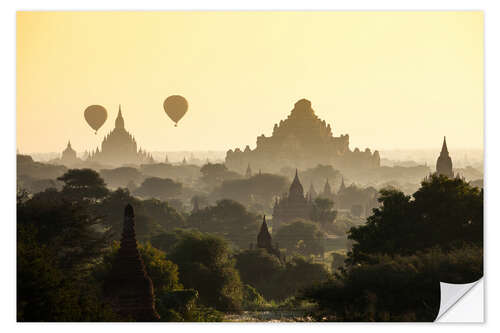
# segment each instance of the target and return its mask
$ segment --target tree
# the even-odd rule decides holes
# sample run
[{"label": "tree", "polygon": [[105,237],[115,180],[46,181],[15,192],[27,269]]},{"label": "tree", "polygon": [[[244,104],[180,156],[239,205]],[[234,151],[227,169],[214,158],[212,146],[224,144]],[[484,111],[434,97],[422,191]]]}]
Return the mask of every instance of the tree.
[{"label": "tree", "polygon": [[85,202],[72,202],[68,201],[64,192],[60,192],[54,189],[50,189],[33,195],[32,199],[20,198],[17,205],[17,220],[18,228],[25,228],[25,230],[33,230],[32,236],[34,242],[48,246],[57,252],[57,267],[63,267],[68,271],[79,271],[88,269],[88,265],[92,263],[101,256],[110,239],[110,233],[99,230],[98,226],[101,221],[93,216]]},{"label": "tree", "polygon": [[349,261],[353,263],[363,261],[365,256],[371,254],[393,254],[410,255],[419,250],[423,250],[434,246],[438,246],[444,249],[449,249],[464,243],[470,243],[482,245],[483,221],[483,191],[471,186],[461,179],[434,175],[423,181],[419,190],[413,194],[413,199],[396,190],[381,190],[379,200],[382,204],[381,208],[374,209],[372,214],[368,219],[366,225],[352,228],[349,233],[349,238],[355,241]]},{"label": "tree", "polygon": [[66,201],[60,192],[53,189],[34,195],[31,199],[21,192],[18,196],[17,208],[17,321],[115,321],[117,317],[102,299],[100,291],[90,273],[95,262],[102,254],[107,244],[107,234],[96,231],[96,220],[89,216],[84,206]]},{"label": "tree", "polygon": [[131,182],[135,183],[135,184],[139,183],[142,179],[142,175],[137,168],[129,167],[120,167],[113,169],[103,169],[99,171],[101,175],[107,184],[111,187],[115,188],[122,187],[126,187]]},{"label": "tree", "polygon": [[174,198],[175,199],[170,199],[168,200],[168,204],[173,207],[176,211],[182,213],[186,211],[187,209],[182,200]]},{"label": "tree", "polygon": [[245,207],[236,201],[225,199],[217,202],[216,206],[210,206],[191,213],[187,220],[187,225],[192,228],[195,228],[203,232],[213,233],[221,236],[231,241],[241,248],[247,248],[250,243],[255,240],[258,231],[260,218],[256,215],[247,211]]},{"label": "tree", "polygon": [[297,221],[288,225],[285,225],[278,230],[274,239],[281,248],[285,248],[288,253],[294,253],[308,256],[311,255],[319,255],[324,253],[324,247],[323,243],[325,236],[323,232],[319,230],[318,226],[314,223],[302,221]]},{"label": "tree", "polygon": [[344,266],[345,261],[347,258],[347,256],[343,254],[339,253],[333,252],[331,254],[332,259],[331,268],[333,272],[334,272],[340,269]]},{"label": "tree", "polygon": [[63,194],[69,199],[77,200],[86,199],[93,201],[101,199],[106,196],[109,192],[105,185],[104,181],[97,172],[91,169],[70,169],[64,174],[56,179],[63,182]]},{"label": "tree", "polygon": [[154,177],[146,178],[143,183],[135,190],[134,194],[144,197],[155,198],[164,200],[180,195],[182,188],[182,184],[176,182],[171,179],[166,178],[166,179]]},{"label": "tree", "polygon": [[150,239],[151,244],[155,247],[163,251],[168,254],[172,251],[175,247],[183,238],[189,236],[192,232],[196,233],[196,231],[177,228],[171,231],[165,232],[152,236]]},{"label": "tree", "polygon": [[373,187],[361,188],[353,184],[346,188],[337,195],[337,201],[339,204],[339,208],[346,209],[350,209],[354,205],[359,205],[363,206],[368,205],[376,208],[377,198],[377,191]]},{"label": "tree", "polygon": [[17,176],[28,176],[34,179],[55,179],[60,176],[64,174],[68,170],[65,166],[48,164],[39,162],[35,162],[30,155],[23,155],[17,154],[16,157]]},{"label": "tree", "polygon": [[286,262],[282,278],[280,279],[279,285],[284,296],[288,297],[291,295],[297,295],[297,293],[303,289],[325,281],[330,277],[330,275],[324,264],[314,263],[302,256],[294,256]]},{"label": "tree", "polygon": [[344,267],[334,279],[305,291],[304,298],[317,304],[320,310],[319,317],[329,320],[352,321],[434,321],[439,310],[440,281],[451,283],[470,283],[480,278],[483,274],[482,230],[483,220],[483,192],[458,178],[451,179],[444,176],[433,175],[422,182],[420,189],[413,194],[413,199],[394,189],[381,190],[379,200],[383,205],[375,209],[365,225],[351,228],[349,238],[355,242]]},{"label": "tree", "polygon": [[268,253],[265,249],[244,250],[235,255],[236,263],[235,267],[239,272],[241,279],[244,283],[256,288],[256,290],[267,298],[274,298],[277,294],[276,292],[278,288],[278,277],[280,277],[284,267],[277,257]]},{"label": "tree", "polygon": [[143,200],[139,208],[142,213],[150,217],[154,221],[160,225],[164,230],[172,230],[176,228],[185,227],[185,221],[183,215],[180,214],[178,210],[170,204],[170,202],[161,201],[156,199],[149,199],[147,200]]},{"label": "tree", "polygon": [[229,198],[248,205],[258,203],[264,206],[265,208],[270,209],[271,207],[273,197],[282,193],[287,190],[288,180],[282,176],[264,173],[257,174],[249,178],[241,179],[226,180],[222,182],[221,186],[214,191],[214,196],[220,199]]},{"label": "tree", "polygon": [[234,262],[230,257],[230,253],[228,243],[216,236],[198,233],[190,233],[183,236],[168,256],[172,261],[178,265],[180,280],[183,285],[188,288],[192,288],[198,291],[201,303],[207,306],[212,306],[219,310],[228,311],[238,311],[241,305],[243,294],[243,286],[240,280],[239,275],[234,266]]},{"label": "tree", "polygon": [[[324,185],[326,180],[329,179],[330,181],[335,180],[339,180],[341,176],[340,172],[332,167],[331,165],[324,165],[318,164],[316,167],[307,169],[307,170],[300,172],[300,177],[303,184],[309,184],[313,183],[316,189],[322,189]],[[291,175],[291,172],[286,173]],[[294,168],[292,172],[295,172]]]},{"label": "tree", "polygon": [[[155,296],[155,307],[160,316],[160,321],[220,321],[220,317],[216,311],[198,306],[198,291],[191,289],[184,289],[179,280],[178,266],[166,258],[166,253],[154,247],[150,243],[137,245],[144,264],[145,268],[153,283]],[[95,271],[96,276],[98,281],[102,282],[110,272],[115,257],[118,253],[120,243],[115,241],[104,257],[102,262]]]},{"label": "tree", "polygon": [[200,170],[202,174],[201,180],[211,188],[213,188],[221,183],[225,180],[241,178],[242,176],[232,171],[229,171],[224,164],[218,163],[213,164],[209,163],[202,166]]},{"label": "tree", "polygon": [[310,216],[311,220],[315,222],[319,222],[323,229],[324,228],[333,223],[337,215],[337,211],[333,210],[334,202],[327,198],[316,198],[314,201]]},{"label": "tree", "polygon": [[318,320],[354,321],[434,321],[439,312],[440,300],[440,281],[451,283],[470,283],[479,279],[483,274],[483,257],[482,248],[475,246],[467,246],[447,252],[437,248],[430,249],[408,256],[371,255],[370,263],[352,266],[348,269],[338,274],[336,278],[306,289],[302,295],[303,299],[317,304],[319,309],[315,314]]},{"label": "tree", "polygon": [[415,218],[419,219],[427,238],[428,242],[432,245],[437,244],[443,247],[452,246],[457,243],[466,242],[481,245],[483,244],[483,190],[472,186],[462,178],[447,178],[443,176],[434,175],[423,181],[419,190],[413,194],[414,199],[413,204],[413,211]]},{"label": "tree", "polygon": [[130,203],[135,208],[136,228],[136,234],[139,240],[144,240],[149,238],[153,235],[180,227],[184,225],[184,218],[176,211],[165,202],[154,199],[144,200],[142,201],[130,195],[129,190],[120,188],[115,191],[111,192],[100,204],[95,207],[95,214],[101,217],[104,225],[111,227],[115,239],[119,239],[123,225],[123,207]]}]

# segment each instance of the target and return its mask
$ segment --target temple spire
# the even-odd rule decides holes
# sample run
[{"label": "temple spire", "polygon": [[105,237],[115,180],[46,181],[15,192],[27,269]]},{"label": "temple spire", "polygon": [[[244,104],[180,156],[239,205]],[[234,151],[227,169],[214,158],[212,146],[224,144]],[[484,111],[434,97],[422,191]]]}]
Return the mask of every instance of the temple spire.
[{"label": "temple spire", "polygon": [[121,108],[121,104],[119,104],[119,110],[118,115],[115,121],[115,128],[119,128],[124,129],[124,119],[122,115]]},{"label": "temple spire", "polygon": [[257,247],[261,248],[270,249],[272,248],[272,239],[270,234],[268,230],[268,227],[266,222],[265,215],[263,217],[263,221],[257,239]]},{"label": "temple spire", "polygon": [[135,232],[135,220],[133,207],[129,204],[125,207],[124,214],[123,231],[119,249],[112,266],[110,274],[104,285],[104,291],[112,306],[122,317],[132,319],[136,321],[155,321],[159,319],[159,315],[156,311],[154,303],[154,290],[152,282],[148,274],[145,269],[144,263],[138,250]]},{"label": "temple spire", "polygon": [[448,155],[449,153],[447,148],[446,137],[445,135],[444,138],[442,147],[441,154],[442,155]]},{"label": "temple spire", "polygon": [[453,177],[453,166],[451,158],[449,154],[446,141],[446,137],[444,137],[442,148],[441,152],[437,160],[436,165],[436,171],[438,175],[443,175],[448,177],[451,178]]},{"label": "temple spire", "polygon": [[260,231],[257,237],[257,248],[261,248],[266,250],[271,254],[275,255],[279,259],[281,255],[280,254],[279,248],[278,246],[274,247],[272,244],[272,238],[269,232],[265,217],[265,215],[264,214],[263,219],[263,220]]}]

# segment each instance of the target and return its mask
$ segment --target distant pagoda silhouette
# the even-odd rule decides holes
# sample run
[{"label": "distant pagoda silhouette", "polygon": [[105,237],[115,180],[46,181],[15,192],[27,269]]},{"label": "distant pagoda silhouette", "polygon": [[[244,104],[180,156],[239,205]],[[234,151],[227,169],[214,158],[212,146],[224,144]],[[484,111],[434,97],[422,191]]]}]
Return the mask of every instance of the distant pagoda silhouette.
[{"label": "distant pagoda silhouette", "polygon": [[309,219],[313,204],[311,196],[307,195],[307,198],[304,194],[303,187],[298,176],[298,170],[296,170],[295,176],[291,185],[288,193],[284,193],[280,198],[276,198],[273,210],[273,217],[272,221],[273,225],[273,232],[276,232],[280,228],[282,223],[291,223],[295,219]]},{"label": "distant pagoda silhouette", "polygon": [[272,238],[270,233],[269,232],[265,217],[265,215],[264,214],[262,224],[259,233],[257,237],[257,248],[261,248],[267,250],[268,253],[275,255],[279,258],[280,258],[280,252],[278,246],[274,247],[272,243]]},{"label": "distant pagoda silhouette", "polygon": [[77,158],[77,154],[75,150],[72,147],[70,142],[69,140],[66,149],[62,152],[60,162],[64,165],[73,165],[79,163],[81,163],[81,160]]},{"label": "distant pagoda silhouette", "polygon": [[125,128],[120,104],[118,114],[115,123],[115,128],[108,134],[104,138],[101,145],[101,150],[99,150],[99,146],[95,151],[89,153],[88,161],[96,162],[104,164],[117,165],[123,165],[132,164],[137,165],[141,164],[154,163],[154,160],[151,154],[141,149],[138,150],[135,139]]},{"label": "distant pagoda silhouette", "polygon": [[439,175],[443,175],[448,177],[451,178],[453,177],[453,171],[452,160],[449,154],[446,142],[446,137],[444,137],[442,148],[442,149],[436,163],[436,173]]},{"label": "distant pagoda silhouette", "polygon": [[138,321],[155,321],[160,318],[155,309],[154,300],[154,289],[153,284],[146,270],[141,256],[138,250],[135,234],[135,223],[134,212],[132,207],[129,203],[125,208],[123,230],[119,251],[114,261],[110,275],[106,281],[104,287],[105,294],[118,314],[127,319]]},{"label": "distant pagoda silhouette", "polygon": [[274,125],[272,136],[268,137],[262,135],[257,138],[256,148],[251,150],[248,144],[243,151],[239,148],[227,151],[225,163],[228,168],[244,173],[248,163],[256,170],[261,169],[278,171],[283,167],[294,166],[303,169],[317,166],[318,164],[331,165],[340,170],[348,168],[371,168],[380,166],[380,158],[378,150],[372,153],[367,147],[363,152],[356,147],[353,151],[349,149],[349,135],[333,136],[331,126],[316,116],[309,100],[303,99],[296,102],[293,109],[287,118]]}]

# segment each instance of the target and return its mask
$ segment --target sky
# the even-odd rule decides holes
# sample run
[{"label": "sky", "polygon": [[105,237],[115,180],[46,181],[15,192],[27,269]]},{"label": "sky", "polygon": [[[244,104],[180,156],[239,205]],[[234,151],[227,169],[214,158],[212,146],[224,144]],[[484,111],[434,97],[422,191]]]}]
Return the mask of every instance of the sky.
[{"label": "sky", "polygon": [[[95,149],[114,125],[120,103],[126,129],[134,135],[139,145],[149,151],[206,150],[225,150],[255,146],[257,135],[271,135],[274,124],[287,117],[296,101],[305,98],[311,101],[316,114],[332,126],[334,136],[350,134],[350,149],[439,149],[445,134],[449,150],[483,148],[483,12],[203,12],[17,12],[17,147],[22,153],[62,151],[69,140],[77,151]],[[164,112],[163,102],[167,96],[180,94],[188,100],[189,109],[176,128]],[[95,135],[82,115],[86,107],[97,103],[107,109],[108,119]]]}]

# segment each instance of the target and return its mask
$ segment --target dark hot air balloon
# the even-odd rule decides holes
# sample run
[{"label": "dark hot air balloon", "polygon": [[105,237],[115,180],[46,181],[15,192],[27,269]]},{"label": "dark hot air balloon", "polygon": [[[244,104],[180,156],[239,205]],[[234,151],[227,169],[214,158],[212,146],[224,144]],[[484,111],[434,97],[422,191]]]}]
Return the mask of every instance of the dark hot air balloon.
[{"label": "dark hot air balloon", "polygon": [[166,113],[170,118],[171,120],[175,122],[175,127],[179,121],[185,114],[188,108],[188,104],[187,100],[183,97],[179,95],[174,95],[167,97],[163,104],[164,109]]},{"label": "dark hot air balloon", "polygon": [[95,130],[95,134],[97,134],[97,130],[103,125],[107,118],[107,112],[105,108],[103,106],[99,105],[92,105],[88,107],[87,107],[84,112],[84,116],[87,122],[90,126],[91,128]]}]

